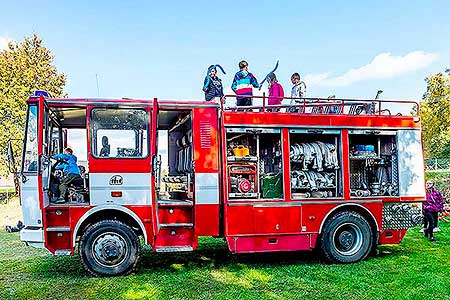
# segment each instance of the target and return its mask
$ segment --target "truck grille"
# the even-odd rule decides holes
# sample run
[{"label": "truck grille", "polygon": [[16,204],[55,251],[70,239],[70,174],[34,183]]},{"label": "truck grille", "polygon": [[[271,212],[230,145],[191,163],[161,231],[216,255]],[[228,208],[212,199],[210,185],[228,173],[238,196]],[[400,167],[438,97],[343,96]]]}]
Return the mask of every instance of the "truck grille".
[{"label": "truck grille", "polygon": [[383,229],[407,229],[421,224],[423,220],[422,215],[421,205],[418,203],[385,203],[383,207],[383,211],[382,226]]}]

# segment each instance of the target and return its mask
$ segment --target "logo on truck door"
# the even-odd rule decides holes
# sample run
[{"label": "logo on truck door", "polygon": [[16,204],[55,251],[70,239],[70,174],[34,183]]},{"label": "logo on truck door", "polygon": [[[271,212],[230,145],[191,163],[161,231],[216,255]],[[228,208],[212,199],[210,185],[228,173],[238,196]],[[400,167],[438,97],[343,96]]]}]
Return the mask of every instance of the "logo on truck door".
[{"label": "logo on truck door", "polygon": [[123,180],[122,176],[118,175],[115,175],[110,178],[109,185],[121,185],[123,184]]}]

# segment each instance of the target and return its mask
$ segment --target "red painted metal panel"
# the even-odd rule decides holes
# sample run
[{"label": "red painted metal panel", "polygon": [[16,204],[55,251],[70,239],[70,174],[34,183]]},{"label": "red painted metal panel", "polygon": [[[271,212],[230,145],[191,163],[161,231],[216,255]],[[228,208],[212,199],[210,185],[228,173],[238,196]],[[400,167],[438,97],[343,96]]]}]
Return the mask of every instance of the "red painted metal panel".
[{"label": "red painted metal panel", "polygon": [[407,231],[408,230],[401,229],[403,230],[385,230],[381,231],[379,240],[379,244],[399,244],[403,239]]},{"label": "red painted metal panel", "polygon": [[219,154],[218,131],[217,108],[195,108],[193,111],[193,137],[194,149],[195,171],[197,173],[216,173],[219,169],[218,160]]},{"label": "red painted metal panel", "polygon": [[68,206],[63,208],[47,208],[45,213],[46,223],[47,227],[60,226],[69,226],[70,224],[69,210]]},{"label": "red painted metal panel", "polygon": [[[141,206],[124,206],[134,212],[144,224],[147,235],[149,238],[149,243],[151,243],[152,230],[151,223],[152,225],[151,218],[151,206],[139,205]],[[93,206],[68,206],[69,212],[71,235],[72,235],[78,222],[85,214],[85,213],[94,208]],[[113,218],[113,214],[107,216],[110,218]],[[78,234],[82,234],[80,231]],[[73,244],[71,240],[71,245]],[[71,249],[72,247],[68,248]]]},{"label": "red painted metal panel", "polygon": [[283,207],[259,207],[255,206],[253,211],[254,213],[254,234],[275,233],[300,233],[301,229],[301,206]]},{"label": "red painted metal panel", "polygon": [[310,245],[310,235],[282,235],[243,237],[232,237],[234,236],[227,237],[227,241],[230,251],[234,253],[244,253],[265,252],[286,251],[290,251],[311,250]]},{"label": "red painted metal panel", "polygon": [[150,157],[143,159],[134,159],[132,162],[128,159],[111,159],[107,161],[91,157],[89,160],[89,169],[90,173],[118,173],[116,174],[125,173],[150,173],[151,167],[151,161]]},{"label": "red painted metal panel", "polygon": [[173,208],[163,207],[159,207],[158,212],[159,217],[159,221],[161,224],[174,223],[193,223],[192,211],[192,207],[181,207]]},{"label": "red painted metal panel", "polygon": [[219,204],[202,204],[195,206],[195,234],[198,236],[219,236]]},{"label": "red painted metal panel", "polygon": [[289,131],[287,128],[283,128],[282,131],[282,148],[284,153],[283,154],[283,169],[284,173],[283,175],[284,193],[283,198],[289,200],[291,199],[291,180],[290,173],[291,175],[290,164],[290,156],[285,154],[290,152],[289,135]]},{"label": "red painted metal panel", "polygon": [[227,209],[226,224],[225,224],[227,235],[249,234],[253,234],[254,225],[253,222],[253,207],[246,205],[244,206],[228,206]]},{"label": "red painted metal panel", "polygon": [[166,246],[184,246],[196,244],[194,242],[195,237],[192,228],[164,228],[160,230],[158,236],[157,234],[156,244],[157,248],[159,246],[163,247]]},{"label": "red painted metal panel", "polygon": [[141,205],[137,206],[124,206],[126,207],[135,213],[143,223],[145,227],[147,233],[148,239],[148,244],[152,244],[153,227],[152,226],[153,222],[152,221],[152,206],[144,205]]},{"label": "red painted metal panel", "polygon": [[71,249],[71,232],[47,232],[46,235],[46,246],[48,250],[52,253],[55,253],[56,250],[64,250]]},{"label": "red painted metal panel", "polygon": [[224,123],[223,113],[223,105],[220,111],[220,120],[219,118],[220,126],[219,130],[220,132],[220,148],[221,152],[220,159],[221,171],[220,169],[219,190],[219,198],[221,203],[223,203],[223,217],[220,225],[223,231],[224,236],[228,236],[230,233],[229,229],[233,229],[228,225],[232,219],[230,221],[230,213],[228,203],[228,181],[226,169],[227,155],[226,156],[227,151],[226,134]]},{"label": "red painted metal panel", "polygon": [[[311,232],[315,233],[319,232],[320,227],[326,217],[331,213],[333,209],[343,205],[361,206],[367,209],[373,216],[379,228],[381,228],[382,216],[382,209],[383,205],[382,202],[368,203],[360,203],[356,204],[349,201],[340,201],[335,204],[329,203],[323,203],[317,202],[313,204],[308,204],[307,202],[303,202],[302,211],[302,224],[305,228],[305,232]],[[345,209],[345,206],[342,207]],[[350,206],[347,207],[350,209]]]},{"label": "red painted metal panel", "polygon": [[151,187],[152,203],[151,210],[152,230],[153,236],[151,239],[149,236],[149,240],[152,245],[156,242],[156,236],[159,232],[158,219],[158,196],[156,190],[156,178],[157,174],[156,165],[152,165],[156,162],[157,154],[157,141],[158,119],[158,101],[154,97],[151,118],[151,123],[149,127],[150,131],[150,156],[151,160],[149,164],[151,173]]}]

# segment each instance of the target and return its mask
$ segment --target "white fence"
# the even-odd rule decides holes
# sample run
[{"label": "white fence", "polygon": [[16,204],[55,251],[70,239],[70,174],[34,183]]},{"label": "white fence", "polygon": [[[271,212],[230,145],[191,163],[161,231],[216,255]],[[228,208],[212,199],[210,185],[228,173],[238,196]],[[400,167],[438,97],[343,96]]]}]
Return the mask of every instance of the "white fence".
[{"label": "white fence", "polygon": [[450,158],[442,158],[438,159],[432,158],[434,159],[425,159],[425,164],[426,170],[435,171],[450,171]]}]

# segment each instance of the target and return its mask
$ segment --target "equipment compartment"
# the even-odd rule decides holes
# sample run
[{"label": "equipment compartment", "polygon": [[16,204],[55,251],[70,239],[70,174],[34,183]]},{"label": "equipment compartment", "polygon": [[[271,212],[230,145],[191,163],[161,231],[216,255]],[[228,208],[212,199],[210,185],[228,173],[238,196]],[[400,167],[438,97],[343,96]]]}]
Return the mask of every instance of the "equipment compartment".
[{"label": "equipment compartment", "polygon": [[291,189],[293,198],[333,198],[342,196],[342,185],[340,157],[340,132],[335,130],[312,130],[292,129],[290,132],[290,141]]},{"label": "equipment compartment", "polygon": [[228,196],[232,199],[283,199],[282,161],[281,134],[281,129],[269,129],[227,128],[227,165],[228,187]]},{"label": "equipment compartment", "polygon": [[349,138],[350,156],[350,193],[352,197],[390,196],[398,196],[398,159],[396,141],[396,131],[372,131],[362,132],[354,130],[350,132]]}]

